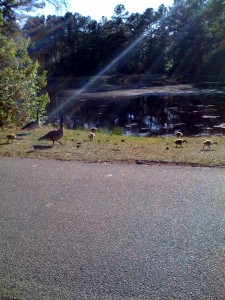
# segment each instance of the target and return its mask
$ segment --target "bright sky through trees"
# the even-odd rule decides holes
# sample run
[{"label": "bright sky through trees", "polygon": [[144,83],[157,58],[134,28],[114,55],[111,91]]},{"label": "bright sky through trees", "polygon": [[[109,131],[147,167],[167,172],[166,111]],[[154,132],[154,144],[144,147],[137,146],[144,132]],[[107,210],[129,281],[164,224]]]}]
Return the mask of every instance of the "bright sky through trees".
[{"label": "bright sky through trees", "polygon": [[[148,8],[152,8],[157,10],[160,5],[163,4],[166,6],[172,6],[174,0],[112,0],[108,1],[96,0],[67,0],[69,5],[68,10],[73,13],[77,12],[84,16],[89,16],[97,21],[101,20],[102,16],[106,16],[109,20],[113,15],[114,9],[118,4],[123,4],[129,13],[129,14],[139,12],[137,13],[142,13]],[[40,14],[49,15],[55,15],[57,14],[52,6],[47,5],[45,9],[39,11]],[[65,14],[64,10],[61,14]]]}]

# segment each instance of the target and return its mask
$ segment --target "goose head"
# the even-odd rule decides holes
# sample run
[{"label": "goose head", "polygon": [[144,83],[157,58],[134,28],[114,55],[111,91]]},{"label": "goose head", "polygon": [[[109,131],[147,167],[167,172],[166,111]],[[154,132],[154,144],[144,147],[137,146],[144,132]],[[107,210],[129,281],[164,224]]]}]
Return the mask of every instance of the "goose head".
[{"label": "goose head", "polygon": [[64,115],[61,115],[60,120],[60,127],[63,127],[64,123],[65,120],[69,120],[68,116]]}]

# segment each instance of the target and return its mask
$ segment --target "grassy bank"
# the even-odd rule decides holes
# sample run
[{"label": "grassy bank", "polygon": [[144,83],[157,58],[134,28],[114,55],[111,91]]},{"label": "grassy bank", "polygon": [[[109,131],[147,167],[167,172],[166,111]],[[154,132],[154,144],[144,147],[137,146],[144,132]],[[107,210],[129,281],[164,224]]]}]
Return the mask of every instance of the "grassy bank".
[{"label": "grassy bank", "polygon": [[[35,158],[43,158],[41,159],[51,158],[70,161],[75,160],[91,162],[107,162],[153,163],[187,164],[201,166],[225,166],[225,137],[184,137],[187,141],[181,149],[174,144],[175,137],[162,138],[160,137],[127,137],[116,135],[112,135],[102,132],[97,132],[95,137],[91,142],[87,136],[89,131],[77,130],[66,130],[62,141],[63,145],[56,143],[52,148],[52,142],[48,141],[38,141],[38,138],[53,128],[42,128],[31,134],[22,133],[20,130],[0,130],[0,155],[5,156]],[[209,151],[207,147],[203,151],[203,141],[209,138],[214,141],[218,142],[218,145],[212,145]],[[21,137],[21,140],[16,140],[12,143],[7,143],[6,135],[12,133],[16,134]]]}]

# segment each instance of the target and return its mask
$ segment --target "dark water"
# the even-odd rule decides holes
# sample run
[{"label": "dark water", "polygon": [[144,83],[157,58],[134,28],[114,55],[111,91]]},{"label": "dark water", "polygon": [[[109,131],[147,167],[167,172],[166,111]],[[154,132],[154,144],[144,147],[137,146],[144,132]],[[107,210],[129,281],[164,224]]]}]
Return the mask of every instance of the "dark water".
[{"label": "dark water", "polygon": [[72,130],[78,127],[83,127],[87,128],[93,125],[111,131],[118,127],[122,128],[123,134],[141,135],[157,135],[172,134],[177,131],[181,131],[186,135],[197,135],[214,134],[223,135],[225,132],[225,95],[190,96],[152,96],[138,97],[129,99],[117,100],[110,99],[104,100],[88,99],[74,103],[66,113],[70,116],[71,121],[69,126]]},{"label": "dark water", "polygon": [[[70,119],[69,128],[74,129],[81,127],[88,128],[95,126],[110,131],[120,130],[122,134],[143,135],[160,135],[173,134],[177,131],[181,131],[186,135],[203,135],[214,134],[223,135],[225,132],[225,92],[224,88],[219,90],[201,89],[191,88],[188,90],[181,89],[176,93],[172,94],[173,87],[165,89],[159,86],[157,92],[149,94],[140,93],[135,95],[136,89],[131,90],[131,97],[124,86],[115,87],[111,90],[110,94],[106,93],[100,97],[99,88],[94,89],[85,94],[87,95],[74,96],[76,91],[71,83],[71,87],[62,87],[56,90],[56,85],[53,85],[52,103],[51,111],[60,106],[61,103],[66,103],[66,99],[72,99],[66,107],[64,104],[63,113],[68,115]],[[115,97],[115,91],[118,92]]]}]

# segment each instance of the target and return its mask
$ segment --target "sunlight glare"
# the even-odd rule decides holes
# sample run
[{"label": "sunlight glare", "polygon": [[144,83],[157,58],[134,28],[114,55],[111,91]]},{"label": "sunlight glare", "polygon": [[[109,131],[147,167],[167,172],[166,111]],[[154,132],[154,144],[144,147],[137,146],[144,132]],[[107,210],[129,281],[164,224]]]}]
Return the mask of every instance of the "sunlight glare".
[{"label": "sunlight glare", "polygon": [[[124,50],[114,59],[105,67],[85,84],[82,88],[78,89],[75,93],[63,102],[60,103],[50,114],[51,116],[59,113],[60,112],[73,101],[74,102],[77,96],[78,97],[79,96],[85,91],[102,76],[106,74],[111,68],[123,58],[127,55],[145,38],[148,31],[146,31],[130,45]],[[156,21],[155,24],[156,25],[163,21],[167,16],[168,18],[168,13],[167,15]],[[176,6],[174,6],[170,11],[169,13],[172,13]]]}]

